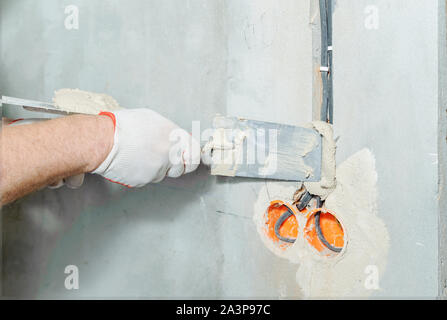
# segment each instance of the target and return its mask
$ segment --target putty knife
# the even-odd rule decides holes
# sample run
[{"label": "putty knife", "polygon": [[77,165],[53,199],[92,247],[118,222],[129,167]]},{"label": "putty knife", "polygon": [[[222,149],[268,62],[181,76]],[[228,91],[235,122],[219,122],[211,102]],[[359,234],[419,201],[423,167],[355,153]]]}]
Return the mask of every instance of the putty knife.
[{"label": "putty knife", "polygon": [[321,176],[322,146],[322,136],[313,129],[283,124],[244,119],[236,117],[216,116],[213,123],[214,131],[209,143],[212,147],[211,166],[211,175],[234,176],[295,181],[319,181]]}]

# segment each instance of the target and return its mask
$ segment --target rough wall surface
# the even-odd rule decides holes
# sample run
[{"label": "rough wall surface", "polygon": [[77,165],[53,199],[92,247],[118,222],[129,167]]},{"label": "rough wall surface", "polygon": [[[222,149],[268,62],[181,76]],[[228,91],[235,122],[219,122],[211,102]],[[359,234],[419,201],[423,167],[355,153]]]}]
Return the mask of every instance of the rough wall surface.
[{"label": "rough wall surface", "polygon": [[[438,167],[437,163],[438,143],[438,1],[365,1],[338,0],[334,14],[334,124],[336,135],[340,136],[337,152],[339,163],[355,151],[367,146],[372,150],[376,157],[379,197],[378,209],[380,217],[386,222],[390,236],[391,244],[386,273],[380,284],[382,290],[376,294],[386,296],[435,297],[438,291],[438,236],[437,232],[438,210]],[[378,21],[371,20],[373,14],[377,13]]]},{"label": "rough wall surface", "polygon": [[[1,65],[0,89],[2,94],[49,101],[55,89],[70,87],[111,94],[125,107],[151,107],[189,130],[192,120],[200,120],[202,128],[208,127],[215,112],[301,125],[312,119],[312,36],[310,2],[288,0],[236,1],[175,0],[157,1],[43,1],[1,1]],[[270,253],[259,240],[252,219],[253,204],[264,181],[211,177],[204,168],[180,180],[170,180],[136,190],[127,190],[90,175],[81,189],[43,190],[3,208],[3,295],[11,297],[57,297],[62,298],[117,297],[302,297],[294,279],[296,267]],[[437,33],[438,1],[398,0],[337,0],[334,15],[334,76],[335,130],[339,137],[338,162],[364,147],[370,147],[376,156],[379,178],[379,215],[386,221],[391,237],[391,252],[385,278],[381,278],[379,296],[435,297],[438,289],[438,201],[438,168],[436,164],[438,119],[438,58]],[[70,4],[78,5],[80,17],[79,31],[64,29],[65,7]],[[66,265],[77,265],[80,272],[80,289],[68,291],[64,286]],[[365,28],[365,7],[376,5],[380,20],[378,29]],[[5,107],[6,116],[30,115]]]},{"label": "rough wall surface", "polygon": [[439,121],[439,131],[438,135],[439,145],[438,163],[439,167],[439,225],[438,229],[439,239],[439,296],[445,300],[447,297],[447,0],[439,0],[439,28],[438,32],[439,36]]},{"label": "rough wall surface", "polygon": [[[265,120],[305,123],[311,119],[310,44],[311,38],[308,22],[309,9],[306,3],[261,1],[258,8],[240,1],[167,1],[44,1],[1,1],[1,33],[2,49],[2,72],[11,74],[0,81],[2,94],[42,100],[50,100],[54,90],[63,87],[74,87],[113,95],[125,107],[149,106],[188,129],[193,120],[199,120],[203,129],[207,128],[216,113],[246,115]],[[137,190],[125,190],[98,177],[89,176],[80,190],[43,190],[4,208],[4,294],[8,296],[31,297],[256,297],[301,296],[294,279],[295,268],[284,261],[276,259],[260,242],[251,219],[253,203],[262,182],[243,179],[215,179],[203,169],[180,180],[171,180]],[[64,288],[65,267],[72,264],[80,268],[80,290],[69,291]],[[79,30],[66,30],[64,9],[69,3],[79,7]],[[9,106],[5,113],[11,117],[20,115]]]}]

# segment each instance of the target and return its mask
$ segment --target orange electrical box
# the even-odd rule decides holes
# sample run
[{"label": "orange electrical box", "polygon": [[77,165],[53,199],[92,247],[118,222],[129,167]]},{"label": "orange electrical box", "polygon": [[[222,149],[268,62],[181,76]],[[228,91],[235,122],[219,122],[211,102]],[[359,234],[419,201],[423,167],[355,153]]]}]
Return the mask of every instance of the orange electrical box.
[{"label": "orange electrical box", "polygon": [[341,248],[344,246],[344,232],[343,228],[340,223],[334,215],[327,211],[325,211],[320,208],[312,210],[312,211],[309,215],[306,225],[304,229],[304,235],[308,242],[317,250],[321,252],[329,249],[319,240],[315,226],[315,213],[321,210],[320,217],[320,228],[323,235],[327,242],[334,247]]}]

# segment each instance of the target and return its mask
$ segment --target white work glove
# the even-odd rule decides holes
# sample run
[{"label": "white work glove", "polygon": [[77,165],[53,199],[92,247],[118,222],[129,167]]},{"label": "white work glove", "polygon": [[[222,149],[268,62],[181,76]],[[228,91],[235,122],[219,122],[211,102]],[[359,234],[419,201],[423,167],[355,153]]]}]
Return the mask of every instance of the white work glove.
[{"label": "white work glove", "polygon": [[[84,174],[81,174],[73,176],[64,178],[48,186],[48,188],[52,189],[56,189],[61,187],[65,185],[70,188],[75,189],[79,188],[83,183],[84,179]],[[37,122],[49,120],[50,119],[44,119],[40,118],[34,119],[35,118],[31,119],[16,119],[12,121],[7,124],[9,126],[15,126],[35,123]]]},{"label": "white work glove", "polygon": [[149,109],[128,109],[112,112],[102,112],[101,115],[108,115],[115,123],[114,143],[111,152],[93,173],[101,175],[111,181],[130,187],[141,187],[148,183],[159,182],[166,176],[175,178],[195,170],[200,163],[200,145],[190,134],[159,114]]}]

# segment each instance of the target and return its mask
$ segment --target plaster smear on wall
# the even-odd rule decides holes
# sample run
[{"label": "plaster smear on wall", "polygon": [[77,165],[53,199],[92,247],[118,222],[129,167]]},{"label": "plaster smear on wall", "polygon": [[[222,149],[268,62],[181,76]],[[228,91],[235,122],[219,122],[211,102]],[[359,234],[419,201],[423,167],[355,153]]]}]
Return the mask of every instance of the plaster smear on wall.
[{"label": "plaster smear on wall", "polygon": [[336,185],[336,180],[335,173],[336,169],[335,158],[336,147],[333,135],[332,125],[322,121],[314,121],[306,126],[317,131],[318,131],[322,137],[322,157],[321,180],[317,182],[305,182],[304,184],[307,190],[312,194],[320,196],[324,200],[334,189]]},{"label": "plaster smear on wall", "polygon": [[94,93],[77,89],[60,89],[55,92],[53,99],[55,106],[65,111],[92,114],[97,114],[103,111],[114,111],[122,109],[114,98],[106,94]]},{"label": "plaster smear on wall", "polygon": [[267,183],[262,189],[255,205],[254,221],[263,242],[272,252],[298,265],[296,280],[306,297],[364,297],[369,295],[380,288],[380,279],[385,269],[389,247],[389,239],[388,232],[384,223],[377,215],[377,176],[374,155],[367,149],[363,149],[350,157],[338,167],[336,172],[337,180],[336,188],[327,198],[325,202],[325,208],[334,213],[344,228],[345,234],[345,247],[337,256],[331,257],[323,256],[310,246],[303,234],[306,219],[303,214],[297,216],[298,226],[298,239],[287,250],[283,250],[274,244],[265,233],[264,213],[272,200],[282,200],[289,203],[293,203],[293,195],[296,189],[294,186],[286,185],[276,182]]}]

